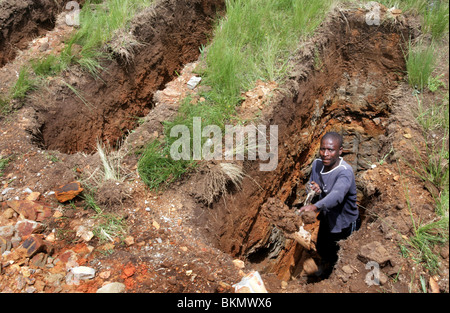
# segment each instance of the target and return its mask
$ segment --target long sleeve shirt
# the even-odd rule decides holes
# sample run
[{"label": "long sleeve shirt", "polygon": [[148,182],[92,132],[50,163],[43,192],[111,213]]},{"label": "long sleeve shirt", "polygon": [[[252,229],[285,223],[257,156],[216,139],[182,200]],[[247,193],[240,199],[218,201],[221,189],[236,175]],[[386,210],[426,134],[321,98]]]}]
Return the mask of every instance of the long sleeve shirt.
[{"label": "long sleeve shirt", "polygon": [[314,160],[311,173],[310,180],[315,182],[321,187],[321,192],[318,196],[319,200],[313,204],[322,212],[328,223],[331,233],[338,233],[348,226],[358,218],[359,212],[356,205],[356,186],[355,179],[352,167],[340,157],[338,161],[339,165],[327,172],[323,172],[324,165],[320,159]]}]

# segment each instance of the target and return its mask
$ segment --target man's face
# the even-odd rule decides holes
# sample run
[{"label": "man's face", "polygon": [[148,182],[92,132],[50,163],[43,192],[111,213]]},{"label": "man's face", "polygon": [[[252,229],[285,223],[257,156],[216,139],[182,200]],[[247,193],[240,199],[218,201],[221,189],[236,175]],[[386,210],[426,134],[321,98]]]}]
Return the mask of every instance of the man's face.
[{"label": "man's face", "polygon": [[321,141],[320,149],[319,153],[324,166],[327,171],[337,167],[339,158],[342,153],[342,147],[340,147],[338,142],[337,140],[330,137],[326,138],[323,138]]}]

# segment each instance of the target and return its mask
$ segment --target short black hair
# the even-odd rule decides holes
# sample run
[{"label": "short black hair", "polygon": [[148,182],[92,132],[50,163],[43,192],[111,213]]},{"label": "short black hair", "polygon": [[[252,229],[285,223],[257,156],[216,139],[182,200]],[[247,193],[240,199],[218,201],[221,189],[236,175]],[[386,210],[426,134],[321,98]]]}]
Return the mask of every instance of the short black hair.
[{"label": "short black hair", "polygon": [[330,138],[337,141],[339,147],[342,147],[343,143],[343,138],[339,133],[335,132],[328,132],[322,137],[322,141],[323,140],[327,138]]}]

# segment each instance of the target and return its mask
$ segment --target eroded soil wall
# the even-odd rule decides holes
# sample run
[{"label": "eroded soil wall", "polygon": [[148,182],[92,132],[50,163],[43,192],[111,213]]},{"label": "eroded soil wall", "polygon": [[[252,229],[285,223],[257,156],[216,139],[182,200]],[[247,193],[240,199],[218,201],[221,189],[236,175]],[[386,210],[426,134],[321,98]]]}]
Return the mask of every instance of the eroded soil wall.
[{"label": "eroded soil wall", "polygon": [[[406,68],[402,47],[409,37],[409,30],[405,20],[387,19],[379,26],[366,25],[364,11],[336,11],[326,21],[312,41],[294,61],[294,69],[285,89],[277,93],[273,100],[274,110],[262,118],[270,125],[279,125],[279,163],[277,169],[271,172],[260,172],[258,162],[246,162],[245,171],[251,178],[244,179],[243,190],[216,204],[210,212],[211,216],[208,229],[216,236],[218,246],[224,251],[238,257],[246,257],[263,271],[276,273],[282,280],[287,280],[293,275],[301,273],[306,253],[302,247],[287,237],[278,220],[271,219],[270,215],[262,214],[262,209],[269,200],[272,206],[278,201],[284,203],[276,210],[289,210],[297,198],[304,199],[304,185],[309,176],[310,166],[317,154],[320,138],[327,131],[339,131],[344,137],[344,159],[353,166],[358,180],[359,175],[376,163],[388,150],[384,135],[391,104],[388,93],[396,87]],[[358,186],[358,199],[360,204],[366,200],[362,191],[362,186]]]},{"label": "eroded soil wall", "polygon": [[38,118],[41,125],[40,130],[34,134],[39,140],[41,145],[50,150],[58,150],[65,153],[90,152],[95,149],[97,140],[114,145],[136,126],[139,118],[145,116],[154,107],[153,98],[154,92],[162,88],[177,75],[183,65],[197,59],[199,55],[199,47],[208,41],[217,12],[223,9],[224,0],[207,0],[183,1],[166,0],[157,2],[154,6],[144,11],[135,18],[132,25],[132,33],[142,45],[134,54],[133,62],[127,63],[120,60],[113,60],[104,64],[105,69],[97,79],[85,74],[80,75],[68,74],[67,82],[80,92],[77,96],[70,88],[62,86],[57,92],[46,94],[34,104],[38,112]]},{"label": "eroded soil wall", "polygon": [[61,12],[66,1],[62,0],[10,0],[6,1],[0,1],[0,68],[8,62],[14,59],[18,50],[24,49],[32,39],[41,35],[54,27],[57,14]]}]

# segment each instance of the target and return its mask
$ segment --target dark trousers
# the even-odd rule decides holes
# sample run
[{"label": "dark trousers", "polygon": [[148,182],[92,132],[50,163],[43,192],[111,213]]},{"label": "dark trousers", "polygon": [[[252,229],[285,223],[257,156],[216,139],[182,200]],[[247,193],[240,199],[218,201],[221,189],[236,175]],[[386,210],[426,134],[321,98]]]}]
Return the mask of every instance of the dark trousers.
[{"label": "dark trousers", "polygon": [[325,264],[329,265],[331,270],[337,261],[339,248],[338,242],[349,237],[352,233],[360,228],[361,224],[361,220],[359,216],[358,216],[357,220],[348,227],[344,229],[339,233],[331,233],[329,225],[325,216],[321,216],[320,223],[317,240],[317,251],[323,262]]}]

